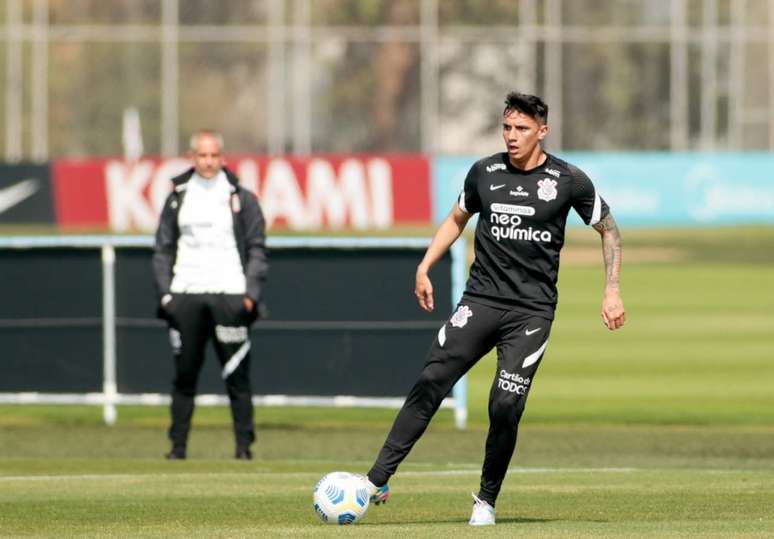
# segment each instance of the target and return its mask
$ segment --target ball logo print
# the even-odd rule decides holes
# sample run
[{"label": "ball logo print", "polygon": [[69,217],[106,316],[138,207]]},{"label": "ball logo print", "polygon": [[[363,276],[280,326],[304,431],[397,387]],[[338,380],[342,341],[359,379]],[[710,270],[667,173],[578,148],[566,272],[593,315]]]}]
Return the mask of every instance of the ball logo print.
[{"label": "ball logo print", "polygon": [[549,178],[544,179],[537,182],[539,187],[538,194],[538,198],[545,201],[549,201],[553,200],[557,198],[557,191],[556,187],[558,182]]},{"label": "ball logo print", "polygon": [[453,327],[463,328],[467,324],[468,320],[473,314],[470,308],[465,305],[461,305],[453,315],[450,321]]},{"label": "ball logo print", "polygon": [[313,506],[316,513],[323,523],[342,525],[354,524],[364,517],[369,505],[369,498],[364,479],[360,476],[346,472],[332,472],[322,477],[315,487],[313,498]]},{"label": "ball logo print", "polygon": [[332,484],[327,486],[324,493],[329,500],[332,504],[340,504],[344,499],[345,493],[344,489]]}]

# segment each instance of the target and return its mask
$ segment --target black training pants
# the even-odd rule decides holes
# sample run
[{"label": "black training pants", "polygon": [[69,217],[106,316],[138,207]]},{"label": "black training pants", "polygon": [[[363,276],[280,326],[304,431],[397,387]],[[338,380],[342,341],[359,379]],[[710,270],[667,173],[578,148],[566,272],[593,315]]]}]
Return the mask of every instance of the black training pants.
[{"label": "black training pants", "polygon": [[528,393],[546,347],[552,322],[544,318],[496,308],[463,300],[451,318],[445,323],[431,347],[424,368],[401,409],[368,477],[375,485],[383,485],[392,476],[425,430],[430,420],[455,383],[484,355],[496,345],[497,351],[497,371],[490,391],[489,406],[490,427],[487,437],[479,497],[494,505],[515,448],[519,421],[523,413]]},{"label": "black training pants", "polygon": [[220,294],[175,294],[166,307],[170,325],[170,339],[173,351],[176,375],[173,382],[171,411],[172,421],[168,435],[174,446],[186,446],[194,407],[194,400],[199,373],[203,364],[206,344],[212,338],[222,369],[222,377],[229,397],[237,447],[248,448],[255,438],[253,419],[252,394],[249,373],[250,346],[249,333],[249,316],[243,304],[244,295]]}]

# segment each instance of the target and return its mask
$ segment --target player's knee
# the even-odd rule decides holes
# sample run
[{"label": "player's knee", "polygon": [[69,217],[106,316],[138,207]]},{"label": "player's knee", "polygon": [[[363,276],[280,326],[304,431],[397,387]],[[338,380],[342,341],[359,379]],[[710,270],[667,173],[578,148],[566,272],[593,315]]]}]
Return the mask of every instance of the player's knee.
[{"label": "player's knee", "polygon": [[498,399],[493,399],[489,407],[490,422],[494,424],[511,426],[515,428],[519,423],[524,411],[526,398],[500,398]]},{"label": "player's knee", "polygon": [[450,383],[448,376],[439,369],[426,368],[421,374],[417,382],[416,387],[426,395],[430,397],[432,401],[442,399],[448,391],[448,387]]},{"label": "player's knee", "polygon": [[187,384],[175,382],[174,386],[175,392],[182,395],[189,397],[193,397],[196,395],[196,391],[195,386]]},{"label": "player's knee", "polygon": [[197,377],[194,375],[178,374],[174,381],[174,389],[179,393],[184,395],[191,396],[195,395],[196,391],[196,387]]},{"label": "player's knee", "polygon": [[252,393],[251,392],[250,382],[249,379],[241,380],[242,379],[234,380],[226,379],[226,385],[227,391],[229,395],[235,398],[240,397],[246,397],[250,398]]},{"label": "player's knee", "polygon": [[413,408],[418,415],[422,417],[428,418],[433,416],[448,391],[445,387],[445,380],[432,370],[425,369],[418,379],[408,396],[406,403]]}]

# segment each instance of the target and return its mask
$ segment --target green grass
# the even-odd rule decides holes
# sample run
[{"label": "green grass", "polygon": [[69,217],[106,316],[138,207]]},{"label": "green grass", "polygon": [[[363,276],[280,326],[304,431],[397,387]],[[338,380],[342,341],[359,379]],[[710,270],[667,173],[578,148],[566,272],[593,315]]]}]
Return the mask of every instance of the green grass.
[{"label": "green grass", "polygon": [[168,465],[165,472],[139,461],[128,472],[81,477],[65,476],[55,481],[4,480],[0,498],[5,514],[2,530],[10,536],[35,535],[57,537],[162,537],[361,536],[395,537],[399,533],[410,537],[467,536],[505,537],[515,535],[533,537],[765,537],[772,532],[774,495],[770,487],[774,474],[749,471],[578,470],[572,471],[514,470],[499,502],[497,527],[486,530],[469,529],[465,522],[470,501],[468,492],[476,487],[477,472],[471,469],[441,474],[444,470],[426,470],[410,466],[392,482],[396,498],[384,507],[371,507],[364,522],[351,529],[330,527],[316,522],[310,506],[310,485],[328,468],[303,466],[289,474],[281,463],[248,464],[238,467],[224,462],[214,473],[192,463]]},{"label": "green grass", "polygon": [[[322,474],[335,469],[367,471],[386,434],[396,411],[371,409],[259,408],[256,412],[259,439],[254,462],[233,462],[229,412],[224,408],[198,409],[187,462],[170,463],[160,458],[165,449],[166,408],[120,407],[117,426],[103,426],[100,409],[81,406],[0,406],[0,537],[262,537],[350,535],[388,537],[488,536],[499,537],[774,537],[774,268],[774,228],[749,227],[698,231],[625,231],[625,249],[635,261],[624,264],[623,291],[628,320],[624,330],[609,333],[599,321],[602,267],[567,256],[560,275],[560,305],[547,353],[535,382],[520,432],[519,447],[498,503],[498,524],[494,529],[472,530],[466,525],[470,507],[469,492],[476,490],[487,426],[486,401],[496,366],[492,354],[471,370],[469,382],[470,419],[467,431],[456,431],[450,411],[441,411],[392,481],[393,497],[387,507],[372,507],[364,522],[348,530],[322,526],[311,509],[311,487]],[[597,236],[587,231],[570,233],[568,246],[581,250],[599,250]],[[667,258],[647,254],[667,250]]]}]

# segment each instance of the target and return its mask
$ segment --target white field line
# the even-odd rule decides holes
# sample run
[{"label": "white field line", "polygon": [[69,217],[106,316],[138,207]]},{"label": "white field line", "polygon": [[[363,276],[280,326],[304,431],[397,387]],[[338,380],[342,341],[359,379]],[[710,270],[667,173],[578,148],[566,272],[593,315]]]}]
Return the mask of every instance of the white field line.
[{"label": "white field line", "polygon": [[[48,475],[32,475],[0,476],[0,482],[29,481],[92,481],[135,480],[142,477],[165,478],[200,478],[210,476],[223,476],[232,475],[241,477],[250,476],[303,477],[317,477],[320,472],[284,472],[262,471],[252,471],[245,473],[230,472],[222,473],[199,473],[165,474],[150,473],[136,474],[92,474]],[[541,468],[525,468],[509,468],[508,474],[537,474],[570,473],[590,474],[597,473],[630,473],[640,471],[636,468]],[[478,475],[482,472],[478,469],[455,469],[451,470],[407,471],[398,472],[398,476],[417,477]]]},{"label": "white field line", "polygon": [[[554,473],[629,473],[639,471],[635,468],[616,468],[612,467],[592,468],[549,468],[551,467],[533,468],[517,467],[508,469],[508,474],[520,474],[543,473],[547,474]],[[480,475],[481,471],[478,469],[469,469],[464,470],[449,470],[427,471],[411,471],[399,472],[400,475],[411,476],[439,476],[462,475]]]}]

